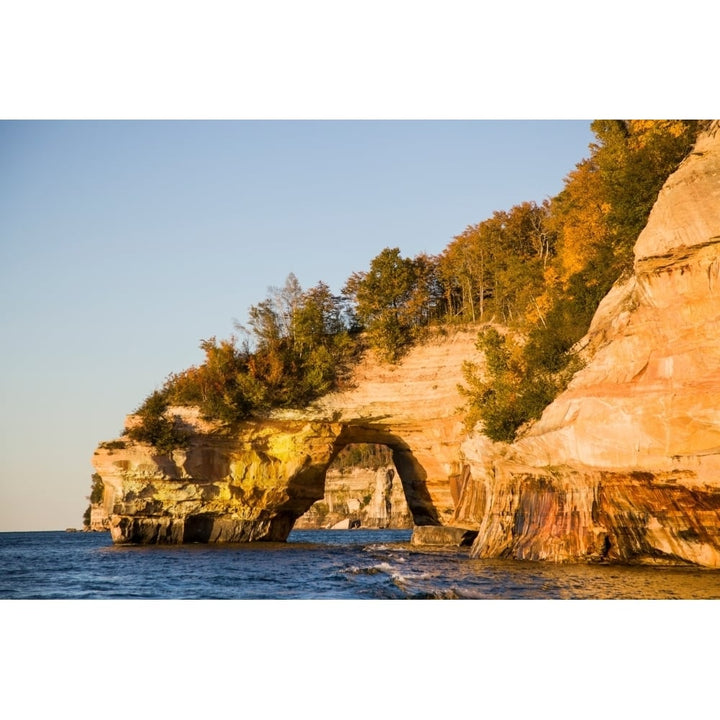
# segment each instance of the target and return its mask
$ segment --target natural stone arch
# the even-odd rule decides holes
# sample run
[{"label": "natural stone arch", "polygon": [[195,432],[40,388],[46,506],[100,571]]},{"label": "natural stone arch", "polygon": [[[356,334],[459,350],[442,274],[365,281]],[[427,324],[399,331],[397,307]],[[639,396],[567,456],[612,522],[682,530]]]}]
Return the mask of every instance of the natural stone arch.
[{"label": "natural stone arch", "polygon": [[[276,477],[276,483],[268,494],[282,500],[259,514],[257,527],[247,539],[258,540],[285,541],[295,522],[316,502],[325,496],[325,483],[327,470],[340,452],[346,445],[359,443],[380,444],[389,447],[415,526],[441,526],[438,510],[427,487],[427,472],[407,442],[395,431],[381,424],[356,421],[341,423],[319,422],[306,423],[301,427],[293,423],[276,424],[274,432],[261,446],[257,442],[254,450],[263,465],[260,473]],[[292,449],[285,454],[277,450],[288,446]],[[261,426],[266,432],[270,424],[266,420]],[[254,460],[245,465],[251,468]]]},{"label": "natural stone arch", "polygon": [[[324,497],[326,470],[342,448],[351,443],[374,443],[389,446],[415,526],[428,528],[453,525],[461,478],[460,444],[465,436],[458,383],[462,381],[462,362],[475,357],[475,331],[442,334],[411,350],[398,366],[379,365],[369,356],[356,368],[351,389],[326,396],[311,407],[300,410],[273,411],[266,416],[246,420],[229,431],[201,418],[199,408],[169,408],[169,412],[180,417],[190,435],[189,447],[164,454],[148,445],[123,438],[99,445],[92,461],[105,486],[102,504],[114,543],[244,542],[260,540],[285,541],[297,518]],[[126,426],[137,422],[137,418],[129,415]]]},{"label": "natural stone arch", "polygon": [[159,455],[152,447],[137,443],[120,451],[100,447],[93,460],[102,476],[111,509],[109,523],[113,541],[120,543],[157,543],[285,541],[298,517],[324,496],[327,469],[344,446],[354,443],[380,444],[389,446],[415,526],[441,525],[437,508],[427,488],[427,472],[410,446],[399,433],[380,424],[320,421],[267,419],[243,422],[232,437],[195,432],[187,449]]}]

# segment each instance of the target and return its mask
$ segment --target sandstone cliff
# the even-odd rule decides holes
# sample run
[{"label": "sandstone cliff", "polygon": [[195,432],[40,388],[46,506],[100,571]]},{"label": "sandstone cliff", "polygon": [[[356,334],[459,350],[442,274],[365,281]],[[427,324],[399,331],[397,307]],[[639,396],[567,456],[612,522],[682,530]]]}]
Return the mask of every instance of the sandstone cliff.
[{"label": "sandstone cliff", "polygon": [[634,276],[617,284],[600,305],[583,345],[587,364],[524,437],[511,446],[494,444],[477,433],[462,445],[465,462],[463,491],[454,521],[480,530],[472,552],[477,556],[564,560],[590,558],[626,561],[678,561],[720,567],[720,263],[720,131],[716,122],[699,140],[693,152],[667,181],[635,246]]},{"label": "sandstone cliff", "polygon": [[[441,332],[410,352],[398,366],[381,365],[369,354],[355,371],[354,389],[329,396],[305,411],[280,412],[242,423],[231,435],[199,418],[197,409],[176,407],[173,411],[191,434],[188,448],[161,455],[149,445],[123,439],[99,444],[92,461],[104,484],[103,502],[113,540],[119,543],[239,542],[257,540],[285,540],[295,521],[325,495],[325,472],[339,452],[348,444],[375,443],[388,445],[414,525],[445,525],[452,519],[459,494],[460,469],[459,450],[463,436],[462,399],[457,390],[463,361],[476,358],[474,329],[455,332]],[[127,424],[137,421],[129,415]]]},{"label": "sandstone cliff", "polygon": [[200,419],[192,408],[175,409],[192,435],[187,449],[163,455],[146,445],[125,440],[101,444],[92,460],[105,485],[103,503],[114,542],[229,542],[285,539],[296,520],[325,495],[327,469],[345,445],[375,442],[389,447],[414,524],[425,528],[417,538],[439,543],[446,535],[468,540],[464,529],[479,533],[471,551],[475,556],[529,559],[688,562],[720,568],[720,286],[720,130],[716,123],[665,185],[636,245],[634,276],[617,284],[602,302],[581,348],[587,365],[526,434],[513,445],[495,444],[478,432],[465,436],[458,392],[463,360],[480,361],[474,346],[477,328],[437,335],[394,366],[380,365],[369,355],[356,370],[354,389],[326,397],[303,412],[279,412],[241,424],[232,435]]}]

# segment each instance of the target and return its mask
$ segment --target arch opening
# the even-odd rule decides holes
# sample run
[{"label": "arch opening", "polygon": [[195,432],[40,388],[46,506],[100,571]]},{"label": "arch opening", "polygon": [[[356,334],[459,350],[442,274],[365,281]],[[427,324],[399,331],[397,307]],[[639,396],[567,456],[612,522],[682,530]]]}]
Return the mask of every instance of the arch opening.
[{"label": "arch opening", "polygon": [[420,525],[440,525],[438,514],[426,486],[427,474],[405,441],[382,430],[367,427],[347,426],[336,440],[330,460],[323,477],[324,497],[313,504],[294,524],[295,529],[409,528]]},{"label": "arch opening", "polygon": [[327,468],[324,481],[324,497],[313,504],[307,512],[296,521],[294,529],[352,529],[356,528],[391,529],[405,529],[413,527],[413,518],[408,506],[401,480],[393,461],[392,452],[388,446],[379,444],[351,443],[341,449]]}]

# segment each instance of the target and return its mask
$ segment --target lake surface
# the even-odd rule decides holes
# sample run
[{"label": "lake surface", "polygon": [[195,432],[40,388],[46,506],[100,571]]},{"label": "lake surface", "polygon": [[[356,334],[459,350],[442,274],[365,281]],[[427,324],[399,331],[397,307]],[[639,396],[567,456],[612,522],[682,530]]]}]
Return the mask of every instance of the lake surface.
[{"label": "lake surface", "polygon": [[293,531],[287,543],[257,543],[241,545],[113,546],[108,533],[29,532],[0,534],[0,599],[490,599],[720,599],[720,571],[683,567],[595,565],[567,565],[469,558],[468,549],[421,549],[409,544],[411,530],[349,530],[345,531]]}]

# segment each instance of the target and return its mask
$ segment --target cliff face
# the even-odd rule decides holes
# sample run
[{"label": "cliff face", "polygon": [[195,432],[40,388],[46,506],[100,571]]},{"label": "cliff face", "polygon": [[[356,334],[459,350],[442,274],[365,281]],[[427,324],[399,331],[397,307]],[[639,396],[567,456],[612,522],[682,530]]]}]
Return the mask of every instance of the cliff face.
[{"label": "cliff face", "polygon": [[[299,517],[325,495],[325,474],[334,457],[349,443],[377,443],[389,446],[412,520],[417,525],[443,525],[452,518],[459,491],[459,450],[463,435],[460,395],[457,390],[463,361],[476,357],[474,330],[440,335],[412,351],[398,366],[381,366],[369,357],[357,368],[353,390],[325,397],[314,407],[302,412],[277,412],[266,418],[243,423],[231,436],[201,419],[193,408],[174,408],[191,437],[188,448],[161,455],[149,445],[123,440],[101,443],[92,461],[105,486],[103,502],[113,540],[119,543],[239,542],[257,540],[284,540]],[[379,505],[370,513],[378,523],[384,522]],[[128,424],[137,421],[129,415]]]},{"label": "cliff face", "polygon": [[475,555],[560,560],[594,558],[623,560],[678,560],[720,568],[720,278],[720,131],[716,123],[698,142],[694,151],[667,181],[636,244],[634,276],[615,286],[599,307],[584,343],[588,362],[529,432],[512,446],[497,445],[476,434],[463,444],[465,482],[455,521],[481,530],[472,550]]}]

